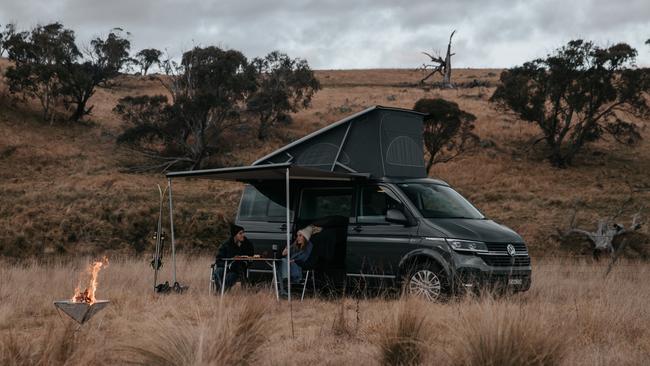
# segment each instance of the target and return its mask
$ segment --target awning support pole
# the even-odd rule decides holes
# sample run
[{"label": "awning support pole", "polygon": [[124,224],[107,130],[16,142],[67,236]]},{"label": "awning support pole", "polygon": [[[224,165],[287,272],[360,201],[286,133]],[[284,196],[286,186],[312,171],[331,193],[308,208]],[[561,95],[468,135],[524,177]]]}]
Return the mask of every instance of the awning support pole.
[{"label": "awning support pole", "polygon": [[287,167],[285,175],[285,188],[286,194],[285,198],[286,208],[286,237],[287,259],[287,267],[288,297],[288,301],[291,302],[291,273],[290,269],[291,247],[290,242],[291,238],[290,231],[291,233],[290,216],[290,171]]},{"label": "awning support pole", "polygon": [[171,238],[172,258],[172,268],[173,270],[172,281],[174,285],[177,282],[176,277],[176,270],[175,247],[175,238],[173,218],[173,211],[172,188],[172,183],[171,178],[168,179],[169,195],[169,205],[170,227]]}]

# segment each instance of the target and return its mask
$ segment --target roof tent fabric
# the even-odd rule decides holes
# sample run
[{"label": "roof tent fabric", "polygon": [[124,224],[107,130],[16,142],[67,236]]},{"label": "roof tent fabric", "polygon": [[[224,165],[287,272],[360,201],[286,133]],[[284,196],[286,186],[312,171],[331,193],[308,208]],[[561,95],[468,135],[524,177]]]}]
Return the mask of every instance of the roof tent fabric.
[{"label": "roof tent fabric", "polygon": [[304,167],[296,166],[289,163],[273,164],[216,169],[212,169],[189,171],[171,172],[166,175],[169,178],[192,177],[236,181],[250,183],[261,181],[286,180],[286,170],[289,169],[289,175],[291,180],[348,180],[368,178],[368,174],[359,174],[340,172],[331,172]]},{"label": "roof tent fabric", "polygon": [[332,172],[351,173],[367,173],[374,177],[407,177],[420,178],[426,176],[423,149],[423,114],[409,110],[375,106],[346,118],[290,144],[254,162],[252,166],[261,166],[272,164],[290,163],[296,166]]}]

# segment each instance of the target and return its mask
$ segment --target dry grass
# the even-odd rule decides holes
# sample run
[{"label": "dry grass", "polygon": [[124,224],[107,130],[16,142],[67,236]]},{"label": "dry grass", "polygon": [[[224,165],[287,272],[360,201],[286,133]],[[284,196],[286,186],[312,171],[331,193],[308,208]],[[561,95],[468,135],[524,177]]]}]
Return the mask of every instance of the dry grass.
[{"label": "dry grass", "polygon": [[269,324],[266,318],[266,302],[254,296],[246,299],[241,305],[241,309],[236,309],[232,307],[224,307],[215,319],[198,319],[198,324],[194,324],[190,321],[182,317],[172,317],[168,319],[155,321],[138,341],[138,345],[119,347],[114,352],[123,356],[117,358],[118,362],[152,365],[170,366],[177,365],[247,365],[255,361],[256,353],[265,342],[269,334]]},{"label": "dry grass", "polygon": [[64,324],[55,319],[49,319],[42,327],[43,332],[19,334],[15,328],[3,333],[0,339],[0,361],[1,365],[32,366],[81,365],[90,363],[103,364],[102,360],[90,345],[97,341],[97,337],[102,335],[91,334],[84,330],[79,330],[76,325],[70,323]]},{"label": "dry grass", "polygon": [[412,300],[398,304],[396,311],[383,326],[385,328],[379,330],[379,347],[380,353],[379,360],[382,365],[418,365],[422,363],[429,345],[427,337],[430,331],[427,327],[426,321],[428,314],[421,310],[428,304],[417,303]]},{"label": "dry grass", "polygon": [[[533,287],[527,293],[504,297],[467,297],[440,304],[375,298],[359,299],[358,324],[356,299],[327,301],[312,299],[293,303],[295,338],[291,337],[287,302],[277,303],[267,288],[250,292],[239,289],[230,293],[222,300],[208,294],[208,272],[210,257],[180,257],[177,277],[192,288],[186,294],[157,296],[151,291],[152,272],[146,261],[130,258],[111,258],[111,264],[100,274],[97,298],[111,300],[111,304],[71,337],[70,319],[60,318],[51,302],[72,295],[79,273],[90,259],[79,259],[41,264],[35,262],[19,264],[0,263],[0,364],[74,365],[93,364],[178,364],[205,365],[227,360],[229,364],[246,363],[265,365],[345,365],[406,364],[410,356],[424,364],[454,365],[466,364],[534,364],[585,365],[603,364],[642,365],[650,356],[650,286],[647,281],[650,269],[646,264],[622,261],[604,281],[605,264],[571,260],[535,263]],[[331,326],[341,312],[346,323],[347,334]],[[162,278],[169,280],[171,268],[166,264]]]},{"label": "dry grass", "polygon": [[543,307],[525,306],[521,304],[501,304],[489,298],[481,302],[467,305],[455,329],[456,345],[452,352],[453,364],[458,365],[476,366],[483,365],[524,366],[559,365],[563,359],[566,352],[566,330],[560,328],[562,321],[556,314],[550,314]]},{"label": "dry grass", "polygon": [[355,332],[355,328],[351,324],[348,318],[347,312],[345,306],[345,301],[341,299],[337,312],[336,312],[332,321],[331,331],[334,336],[345,337],[349,337],[353,336]]}]

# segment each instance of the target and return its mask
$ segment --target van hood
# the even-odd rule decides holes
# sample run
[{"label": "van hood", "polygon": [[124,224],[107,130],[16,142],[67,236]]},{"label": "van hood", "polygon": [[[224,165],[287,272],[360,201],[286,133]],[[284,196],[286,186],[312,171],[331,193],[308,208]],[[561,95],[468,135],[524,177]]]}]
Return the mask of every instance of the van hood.
[{"label": "van hood", "polygon": [[425,219],[427,224],[447,237],[450,238],[489,242],[516,242],[523,243],[522,237],[508,227],[499,224],[491,220],[485,219]]}]

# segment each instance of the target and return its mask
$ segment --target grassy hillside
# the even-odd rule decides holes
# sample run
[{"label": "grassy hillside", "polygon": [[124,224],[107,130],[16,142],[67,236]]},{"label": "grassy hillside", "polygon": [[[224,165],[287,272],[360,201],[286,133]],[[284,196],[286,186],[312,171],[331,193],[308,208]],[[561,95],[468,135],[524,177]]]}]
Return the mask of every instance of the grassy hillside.
[{"label": "grassy hillside", "polygon": [[[325,70],[316,72],[324,87],[315,97],[312,108],[293,115],[293,124],[282,128],[267,142],[260,145],[250,129],[234,129],[226,137],[235,142],[234,150],[212,160],[214,165],[238,165],[247,164],[289,142],[374,104],[410,108],[421,97],[440,97],[457,102],[461,108],[477,115],[476,131],[480,138],[494,143],[447,164],[433,166],[432,175],[450,183],[490,217],[518,231],[528,242],[534,257],[564,254],[553,234],[568,224],[574,207],[579,205],[578,224],[592,229],[598,217],[614,213],[632,192],[633,202],[620,218],[625,225],[638,206],[650,206],[650,132],[647,121],[641,121],[644,140],[635,150],[605,141],[589,147],[577,158],[575,167],[563,170],[553,168],[544,159],[543,145],[532,147],[530,142],[538,136],[538,129],[496,109],[487,101],[494,89],[489,87],[442,90],[416,87],[422,73],[409,70]],[[115,140],[123,126],[112,110],[118,99],[126,95],[163,93],[164,89],[152,77],[123,76],[115,88],[99,90],[90,102],[96,107],[86,123],[41,122],[36,104],[14,102],[8,97],[4,84],[0,85],[0,194],[0,253],[10,256],[34,255],[54,253],[93,254],[106,251],[135,252],[149,249],[158,207],[156,184],[165,184],[163,176],[158,174],[127,174],[119,171],[133,154],[116,147]],[[227,220],[233,217],[241,188],[239,184],[187,180],[175,184],[177,238],[180,247],[186,250],[213,250],[223,237]],[[454,81],[467,84],[475,80],[493,85],[498,82],[499,70],[463,70],[454,71]]]}]

